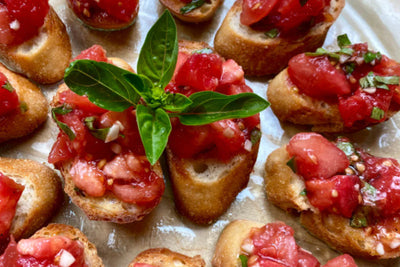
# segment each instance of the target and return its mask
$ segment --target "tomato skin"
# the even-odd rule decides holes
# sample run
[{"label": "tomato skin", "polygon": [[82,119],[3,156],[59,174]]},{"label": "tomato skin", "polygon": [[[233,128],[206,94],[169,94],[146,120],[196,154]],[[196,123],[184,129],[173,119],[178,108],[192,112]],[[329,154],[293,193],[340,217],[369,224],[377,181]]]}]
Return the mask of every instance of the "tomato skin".
[{"label": "tomato skin", "polygon": [[242,12],[240,15],[240,22],[244,25],[250,26],[250,25],[259,21],[270,13],[271,11],[279,1],[277,0],[243,0],[242,8]]},{"label": "tomato skin", "polygon": [[6,77],[3,73],[0,72],[0,116],[3,116],[8,114],[14,111],[19,108],[19,103],[18,96],[15,90],[11,92],[2,86],[5,86],[8,81]]},{"label": "tomato skin", "polygon": [[108,62],[106,51],[99,45],[94,45],[89,48],[81,52],[78,56],[73,59],[73,61],[81,59],[86,59],[93,60],[99,62]]},{"label": "tomato skin", "polygon": [[344,152],[338,148],[332,143],[320,135],[315,133],[299,133],[292,137],[286,148],[290,157],[294,157],[297,167],[297,173],[303,177],[306,180],[314,178],[327,178],[331,177],[337,173],[344,171],[350,164],[348,159]]},{"label": "tomato skin", "polygon": [[347,254],[344,254],[328,261],[323,267],[357,267],[357,265],[354,260],[351,256]]},{"label": "tomato skin", "polygon": [[298,267],[319,267],[320,265],[319,261],[309,252],[299,247],[298,250]]},{"label": "tomato skin", "polygon": [[8,234],[8,232],[15,214],[17,204],[20,197],[25,187],[17,183],[0,172],[0,240],[4,239]]},{"label": "tomato skin", "polygon": [[337,95],[349,94],[351,91],[350,85],[343,71],[337,69],[333,66],[331,64],[327,57],[311,57],[307,56],[303,53],[296,56],[289,60],[288,73],[292,82],[299,88],[300,92],[312,97],[319,98],[336,98]]},{"label": "tomato skin", "polygon": [[108,110],[102,109],[104,108],[99,107],[91,102],[89,100],[86,96],[81,96],[77,94],[70,90],[62,91],[59,95],[59,102],[62,104],[66,104],[72,108],[79,109],[88,113],[101,114],[107,111]]}]

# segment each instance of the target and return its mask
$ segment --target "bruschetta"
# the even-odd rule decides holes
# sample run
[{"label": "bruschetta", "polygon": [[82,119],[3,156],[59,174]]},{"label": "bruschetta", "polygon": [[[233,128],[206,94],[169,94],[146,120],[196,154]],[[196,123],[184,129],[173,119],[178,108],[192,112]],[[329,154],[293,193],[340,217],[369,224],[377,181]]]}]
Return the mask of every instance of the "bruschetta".
[{"label": "bruschetta", "polygon": [[130,263],[128,267],[144,267],[148,266],[157,267],[170,267],[174,266],[191,267],[205,267],[205,261],[198,255],[191,257],[170,250],[166,248],[155,248],[149,249],[144,251],[137,255],[137,257]]},{"label": "bruschetta", "polygon": [[360,130],[366,127],[385,121],[395,114],[400,108],[400,87],[399,83],[400,71],[400,64],[380,53],[369,50],[367,43],[351,44],[346,35],[342,35],[337,38],[341,50],[334,52],[329,52],[322,48],[313,53],[305,53],[297,55],[290,60],[288,68],[279,73],[270,83],[267,92],[267,97],[271,104],[271,108],[281,122],[287,121],[295,124],[312,126],[312,131],[323,132],[346,132]]},{"label": "bruschetta", "polygon": [[48,104],[45,97],[37,86],[25,78],[9,70],[3,65],[0,62],[0,143],[12,139],[21,137],[30,134],[44,122],[47,118]]},{"label": "bruschetta", "polygon": [[41,227],[54,215],[64,199],[64,195],[62,191],[61,180],[55,172],[47,166],[31,160],[16,159],[0,158],[0,215],[1,219],[0,228],[0,243],[2,244],[11,235],[18,240],[23,237],[28,237]]},{"label": "bruschetta", "polygon": [[[245,220],[237,220],[230,223],[225,227],[218,240],[212,261],[212,266],[217,267],[233,267],[246,266],[250,267],[257,266],[313,266],[317,267],[321,266],[317,258],[312,255],[311,253],[297,245],[294,236],[294,230],[289,226],[282,222],[276,222],[264,224],[257,222]],[[344,254],[328,261],[323,267],[332,267],[336,266],[349,267],[355,267],[357,266],[354,260],[350,255]]]},{"label": "bruschetta", "polygon": [[108,30],[106,31],[121,30],[133,25],[138,15],[139,7],[139,0],[122,0],[117,3],[113,0],[102,0],[98,1],[84,0],[67,0],[68,4],[70,8],[74,13],[84,24],[93,29],[100,30]]},{"label": "bruschetta", "polygon": [[183,21],[193,23],[197,23],[206,21],[211,19],[220,5],[222,4],[223,0],[160,0],[161,3],[176,17]]},{"label": "bruschetta", "polygon": [[242,66],[246,75],[254,75],[258,76],[276,74],[286,67],[290,58],[302,52],[313,51],[323,44],[328,30],[337,18],[345,4],[345,0],[334,0],[328,1],[320,0],[298,1],[250,0],[237,0],[227,14],[214,39],[214,46],[217,52],[224,57],[233,59]]},{"label": "bruschetta", "polygon": [[[177,121],[172,121],[172,129],[167,148],[167,159],[176,207],[180,213],[197,223],[204,224],[211,223],[226,211],[239,193],[247,184],[257,156],[260,134],[258,114],[244,119],[224,120],[201,126],[186,126]],[[165,91],[189,95],[198,91],[214,91],[229,95],[245,92],[252,92],[251,88],[246,85],[242,68],[232,60],[225,61],[222,57],[215,53],[204,43],[185,41],[180,41],[178,60],[174,76]]]},{"label": "bruschetta", "polygon": [[[61,84],[53,100],[53,117],[60,128],[59,134],[47,160],[62,172],[65,182],[64,189],[74,203],[82,209],[90,219],[109,221],[120,223],[128,223],[139,220],[155,208],[160,201],[165,187],[161,168],[158,162],[151,167],[146,157],[137,126],[135,112],[131,107],[122,112],[107,111],[90,102],[86,96],[80,96],[70,90],[66,84]],[[105,51],[99,46],[95,45],[81,53],[76,59],[89,59],[111,63],[133,72],[129,64],[120,59],[106,57]]]},{"label": "bruschetta", "polygon": [[63,78],[64,71],[68,65],[71,58],[71,47],[69,38],[64,25],[50,5],[48,4],[48,0],[27,1],[14,0],[16,1],[6,1],[0,4],[0,11],[2,18],[0,26],[0,60],[4,62],[8,67],[41,84],[49,84],[57,82]]},{"label": "bruschetta", "polygon": [[0,266],[50,266],[73,267],[104,267],[103,263],[101,259],[97,254],[97,249],[80,230],[71,226],[62,224],[51,224],[36,232],[33,236],[28,239],[22,239],[17,243],[13,240],[11,241],[3,255],[0,258]]},{"label": "bruschetta", "polygon": [[328,244],[333,248],[342,252],[371,259],[381,259],[392,258],[400,256],[399,209],[400,191],[395,185],[400,174],[400,165],[397,160],[390,158],[379,158],[366,153],[363,149],[355,148],[347,138],[341,137],[334,144],[317,133],[300,133],[292,137],[288,144],[274,151],[269,155],[265,167],[265,183],[268,200],[284,210],[294,210],[300,213],[300,221],[309,232]]}]

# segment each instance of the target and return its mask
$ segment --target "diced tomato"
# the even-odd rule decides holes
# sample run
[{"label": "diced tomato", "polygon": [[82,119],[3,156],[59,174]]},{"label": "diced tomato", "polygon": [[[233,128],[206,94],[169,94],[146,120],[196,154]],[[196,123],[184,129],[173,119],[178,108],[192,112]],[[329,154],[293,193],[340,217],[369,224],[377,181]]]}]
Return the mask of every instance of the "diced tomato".
[{"label": "diced tomato", "polygon": [[216,89],[219,83],[222,73],[222,66],[223,62],[221,57],[216,54],[193,53],[183,64],[176,74],[175,81],[178,86],[188,86],[193,88],[199,91],[212,91]]},{"label": "diced tomato", "polygon": [[[400,63],[398,63],[394,60],[390,59],[384,55],[382,55],[382,58],[379,64],[376,65],[373,69],[373,71],[383,76],[396,76],[400,77]],[[392,86],[391,90],[393,91],[393,101],[400,105],[400,85],[395,85],[397,86]]]},{"label": "diced tomato", "polygon": [[14,111],[19,108],[19,103],[18,96],[16,92],[13,88],[11,88],[11,92],[7,89],[5,88],[7,85],[8,80],[4,74],[0,72],[0,116],[6,115],[13,111]]},{"label": "diced tomato", "polygon": [[56,164],[63,161],[70,159],[75,156],[75,152],[73,151],[71,142],[67,134],[66,134],[62,131],[60,131],[57,138],[56,142],[54,143],[52,148],[49,154],[48,161],[49,163]]},{"label": "diced tomato", "polygon": [[298,250],[298,262],[297,267],[319,267],[320,265],[319,261],[309,252],[299,247]]},{"label": "diced tomato", "polygon": [[2,3],[0,1],[0,44],[11,44],[14,39],[14,36],[12,30],[10,29],[10,25],[11,19],[9,16],[7,7]]},{"label": "diced tomato", "polygon": [[329,178],[336,174],[344,171],[350,164],[348,159],[344,152],[337,147],[322,136],[316,133],[299,133],[292,137],[287,146],[287,150],[290,157],[294,157],[297,167],[297,173],[301,175],[306,180],[314,178]]},{"label": "diced tomato", "polygon": [[288,73],[292,82],[299,88],[300,92],[312,97],[319,98],[333,98],[339,95],[349,94],[351,91],[350,85],[343,71],[337,69],[333,66],[331,64],[327,57],[311,57],[307,56],[303,53],[293,57],[289,62]]},{"label": "diced tomato", "polygon": [[218,158],[226,161],[232,158],[236,155],[244,150],[243,146],[246,139],[244,134],[239,128],[238,124],[231,120],[222,120],[209,124],[213,130],[214,140],[218,153]]},{"label": "diced tomato", "polygon": [[344,254],[328,261],[323,267],[357,267],[357,265],[354,260],[351,256],[347,254]]},{"label": "diced tomato", "polygon": [[99,45],[94,45],[89,48],[83,51],[76,57],[72,60],[86,59],[93,60],[99,62],[108,62],[107,56],[106,55],[106,51]]},{"label": "diced tomato", "polygon": [[138,2],[140,1],[136,0],[118,0],[117,2],[114,0],[98,0],[100,1],[96,1],[98,6],[105,11],[110,15],[122,21],[126,21],[127,22],[137,15],[138,7],[139,7]]},{"label": "diced tomato", "polygon": [[185,52],[179,51],[178,53],[177,62],[175,68],[173,77],[171,81],[172,82],[174,82],[174,80],[178,72],[182,66],[190,56],[191,55]]},{"label": "diced tomato", "polygon": [[24,186],[20,185],[0,172],[0,240],[4,238],[8,235],[8,232],[15,214],[16,210],[17,203],[24,189]]},{"label": "diced tomato", "polygon": [[62,91],[59,95],[59,100],[61,104],[65,103],[69,105],[69,106],[73,108],[77,108],[86,112],[94,113],[98,113],[102,114],[108,110],[102,109],[104,108],[99,107],[91,102],[89,100],[86,96],[81,96],[77,94],[70,90]]},{"label": "diced tomato", "polygon": [[100,197],[104,195],[106,190],[105,177],[101,170],[98,169],[95,163],[84,160],[76,160],[72,165],[70,170],[70,174],[74,183],[76,187],[82,190],[89,195],[96,197]]},{"label": "diced tomato", "polygon": [[245,80],[244,79],[244,72],[241,66],[237,64],[234,60],[230,59],[226,60],[228,61],[223,62],[222,69],[223,69],[221,78],[219,84],[219,85],[232,84],[244,84]]},{"label": "diced tomato", "polygon": [[354,175],[337,175],[327,179],[313,179],[305,182],[308,199],[312,205],[322,211],[328,211],[332,213],[339,214],[345,217],[350,218],[352,214],[359,204],[360,188],[360,180],[358,176]]},{"label": "diced tomato", "polygon": [[244,25],[250,26],[252,24],[259,21],[263,18],[267,16],[279,1],[277,0],[243,0],[242,7],[242,12],[240,16],[240,22]]},{"label": "diced tomato", "polygon": [[149,175],[150,169],[150,164],[144,156],[138,156],[132,153],[123,153],[125,154],[120,154],[110,161],[104,166],[103,171],[108,178],[118,179],[127,181],[131,181],[133,180],[139,182],[145,177]]}]

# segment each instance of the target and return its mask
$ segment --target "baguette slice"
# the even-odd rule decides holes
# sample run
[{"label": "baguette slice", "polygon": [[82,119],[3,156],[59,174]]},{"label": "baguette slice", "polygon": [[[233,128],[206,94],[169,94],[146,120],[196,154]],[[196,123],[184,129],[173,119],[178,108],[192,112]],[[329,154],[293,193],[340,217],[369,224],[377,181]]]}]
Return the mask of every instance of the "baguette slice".
[{"label": "baguette slice", "polygon": [[210,3],[206,2],[200,7],[193,10],[184,14],[181,13],[181,8],[187,5],[187,4],[179,0],[160,0],[161,3],[175,16],[181,20],[186,22],[195,23],[206,21],[211,19],[219,6],[222,4],[223,0],[210,0]]},{"label": "baguette slice", "polygon": [[68,67],[71,56],[71,46],[69,38],[64,25],[51,6],[43,24],[38,35],[32,39],[20,45],[9,47],[0,45],[0,59],[9,67],[35,81],[42,84],[49,84],[54,83],[62,79],[66,68]]},{"label": "baguette slice", "polygon": [[85,262],[88,267],[104,267],[103,263],[100,257],[98,256],[96,247],[88,239],[80,230],[71,226],[62,224],[49,224],[48,226],[41,229],[34,234],[31,238],[47,238],[55,236],[63,236],[73,240],[79,240],[84,246],[84,252]]},{"label": "baguette slice", "polygon": [[[201,158],[193,159],[185,159],[177,157],[168,147],[166,148],[168,166],[174,194],[175,204],[179,212],[194,222],[200,224],[207,224],[211,223],[226,211],[234,200],[239,192],[246,187],[255,162],[257,157],[259,144],[253,145],[249,153],[236,156],[229,162],[220,162],[214,159]],[[182,40],[179,43],[179,50],[188,53],[205,48],[212,48],[205,43]]]},{"label": "baguette slice", "polygon": [[62,191],[61,181],[58,175],[50,168],[44,165],[34,161],[25,159],[9,159],[0,157],[0,172],[12,179],[17,183],[26,186],[18,202],[15,215],[11,225],[10,232],[16,239],[25,238],[31,235],[53,216],[62,203],[64,195]]},{"label": "baguette slice", "polygon": [[134,267],[136,263],[144,263],[149,264],[155,267],[174,267],[172,266],[181,267],[205,267],[206,265],[204,260],[198,255],[191,257],[172,251],[166,248],[152,248],[154,249],[149,249],[142,252],[130,263],[128,267]]},{"label": "baguette slice", "polygon": [[[303,179],[292,171],[285,163],[290,159],[285,147],[281,147],[270,154],[265,165],[265,181],[267,196],[268,200],[277,206],[287,211],[296,210],[300,213],[300,220],[303,226],[312,234],[326,243],[335,250],[370,259],[382,259],[400,257],[400,247],[395,247],[390,251],[381,251],[382,244],[376,240],[374,236],[368,232],[368,228],[355,228],[351,227],[348,219],[336,214],[321,213],[309,203],[308,198],[300,193],[306,188]],[[390,230],[384,231],[387,238],[392,239],[394,245],[398,240],[399,232],[395,230]],[[382,229],[385,229],[384,223],[382,221]]]},{"label": "baguette slice", "polygon": [[240,16],[242,9],[242,0],[237,0],[227,14],[215,37],[214,44],[216,51],[224,57],[234,59],[237,63],[243,67],[246,75],[254,75],[258,76],[275,74],[282,70],[287,64],[290,58],[300,53],[308,51],[314,51],[323,44],[328,30],[339,15],[345,4],[345,0],[332,0],[325,21],[317,24],[308,31],[307,34],[298,38],[285,38],[277,37],[268,39],[263,32],[254,30],[251,28],[240,23]]},{"label": "baguette slice", "polygon": [[26,111],[17,111],[1,118],[0,119],[0,143],[12,139],[21,137],[27,135],[32,132],[47,119],[48,104],[46,99],[37,86],[25,78],[9,70],[3,65],[0,62],[0,72],[6,76],[9,82],[16,91],[20,102],[26,104]]}]

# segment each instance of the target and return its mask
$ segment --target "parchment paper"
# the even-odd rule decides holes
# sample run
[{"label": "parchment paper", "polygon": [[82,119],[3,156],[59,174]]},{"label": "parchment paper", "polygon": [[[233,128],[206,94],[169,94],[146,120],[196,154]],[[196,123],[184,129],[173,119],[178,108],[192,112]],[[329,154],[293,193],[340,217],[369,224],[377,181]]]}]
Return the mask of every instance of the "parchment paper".
[{"label": "parchment paper", "polygon": [[[97,247],[99,253],[107,267],[125,267],[140,252],[151,247],[165,247],[189,255],[201,254],[209,267],[216,242],[221,231],[233,219],[248,219],[266,223],[280,220],[295,228],[297,243],[312,252],[323,263],[339,254],[317,239],[309,235],[300,225],[296,217],[292,217],[267,202],[263,187],[264,164],[267,156],[271,151],[285,143],[296,133],[307,129],[279,123],[269,108],[261,116],[263,132],[259,156],[248,187],[241,192],[228,211],[214,224],[207,226],[194,225],[176,212],[170,185],[168,179],[165,193],[159,206],[141,222],[124,225],[88,220],[82,212],[66,198],[64,206],[52,221],[72,225],[82,230]],[[347,33],[353,42],[369,42],[370,47],[400,61],[400,2],[396,0],[348,0],[342,13],[329,32],[324,46],[334,45],[338,34]],[[102,32],[90,30],[82,25],[68,8],[65,0],[50,0],[51,4],[64,22],[70,35],[74,55],[94,44],[100,44],[107,50],[109,56],[125,58],[136,70],[136,61],[147,31],[164,9],[158,0],[141,0],[139,15],[133,27],[119,32]],[[354,141],[368,151],[381,156],[389,156],[400,160],[400,113],[385,123],[348,136]],[[57,135],[58,131],[50,116],[45,125],[28,137],[5,143],[0,145],[0,155],[5,157],[28,158],[47,163],[48,154]],[[179,38],[206,42],[212,45],[214,35],[226,13],[234,1],[227,0],[218,11],[214,20],[198,25],[188,24],[177,21]],[[262,97],[266,96],[268,78],[246,80],[254,91]],[[358,266],[400,266],[399,260],[379,261],[374,262],[357,259]],[[41,87],[49,101],[54,94],[57,85]]]}]

